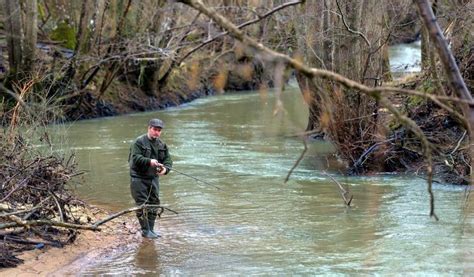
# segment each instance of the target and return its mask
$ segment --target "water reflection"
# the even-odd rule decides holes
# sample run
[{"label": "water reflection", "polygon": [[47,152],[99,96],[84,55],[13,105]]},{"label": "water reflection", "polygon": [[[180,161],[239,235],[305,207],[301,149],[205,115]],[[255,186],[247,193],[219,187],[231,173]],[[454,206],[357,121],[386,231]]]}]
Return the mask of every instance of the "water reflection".
[{"label": "water reflection", "polygon": [[153,274],[159,273],[161,269],[159,252],[156,245],[154,240],[147,239],[143,239],[143,241],[139,245],[137,250],[135,254],[135,266],[140,269],[147,273],[155,273]]}]

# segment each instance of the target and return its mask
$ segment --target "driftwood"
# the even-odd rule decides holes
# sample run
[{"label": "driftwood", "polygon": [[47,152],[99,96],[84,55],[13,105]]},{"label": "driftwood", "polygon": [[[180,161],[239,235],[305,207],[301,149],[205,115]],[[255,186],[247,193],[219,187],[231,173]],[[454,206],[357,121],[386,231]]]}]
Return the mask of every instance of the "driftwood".
[{"label": "driftwood", "polygon": [[305,138],[303,138],[304,149],[303,150],[299,157],[290,170],[287,175],[285,179],[284,183],[287,183],[291,175],[294,170],[299,164],[302,160],[307,151],[307,144]]},{"label": "driftwood", "polygon": [[[353,195],[336,180],[330,175],[327,172],[323,171],[322,173],[327,176],[334,182],[336,183],[340,191],[342,197],[344,201],[347,206],[350,206],[351,203],[353,198]],[[303,138],[304,149],[288,173],[285,179],[284,183],[286,183],[289,179],[292,173],[296,167],[297,167],[304,157],[308,149],[307,144],[305,139]]]},{"label": "driftwood", "polygon": [[146,204],[137,207],[134,207],[115,213],[104,219],[100,220],[90,226],[96,227],[96,228],[101,225],[105,224],[105,223],[123,215],[132,212],[140,210],[152,208],[156,208],[159,210],[158,214],[159,218],[165,209],[175,214],[179,214],[177,212],[166,207],[164,207],[160,205],[144,205]]},{"label": "driftwood", "polygon": [[340,191],[340,193],[344,201],[347,206],[350,206],[351,203],[353,198],[353,195],[346,189],[334,178],[330,175],[324,171],[322,173],[327,176],[334,182],[335,182],[338,187]]},{"label": "driftwood", "polygon": [[58,242],[40,241],[32,240],[28,239],[24,239],[16,236],[10,235],[1,235],[0,233],[0,239],[4,240],[5,241],[9,241],[20,244],[37,245],[49,245],[55,247],[62,247],[62,244]]},{"label": "driftwood", "polygon": [[40,219],[42,220],[33,220],[27,221],[13,215],[7,216],[11,221],[6,223],[0,224],[0,229],[5,229],[9,228],[22,227],[30,228],[36,226],[45,226],[43,225],[51,226],[67,228],[72,229],[79,229],[96,231],[100,231],[99,225],[100,226],[108,222],[125,214],[136,211],[144,209],[152,208],[156,208],[159,210],[158,214],[160,217],[164,210],[167,210],[175,214],[179,214],[176,211],[160,205],[143,205],[134,207],[118,212],[107,217],[92,224],[77,224],[58,221]]}]

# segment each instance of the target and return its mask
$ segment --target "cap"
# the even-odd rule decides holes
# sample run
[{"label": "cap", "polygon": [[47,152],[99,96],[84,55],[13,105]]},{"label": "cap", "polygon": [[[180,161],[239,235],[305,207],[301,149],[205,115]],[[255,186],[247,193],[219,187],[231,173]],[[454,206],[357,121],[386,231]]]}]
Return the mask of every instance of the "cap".
[{"label": "cap", "polygon": [[148,126],[153,127],[155,127],[164,128],[164,124],[162,120],[155,118],[156,119],[151,119],[149,122]]}]

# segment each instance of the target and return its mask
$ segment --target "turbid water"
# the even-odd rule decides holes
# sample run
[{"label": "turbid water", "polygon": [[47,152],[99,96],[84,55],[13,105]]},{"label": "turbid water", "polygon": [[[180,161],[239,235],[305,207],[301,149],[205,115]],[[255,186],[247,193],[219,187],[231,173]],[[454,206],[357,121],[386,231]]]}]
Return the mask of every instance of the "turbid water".
[{"label": "turbid water", "polygon": [[[143,240],[99,259],[74,274],[89,275],[285,275],[345,275],[364,274],[388,275],[474,275],[474,258],[471,246],[474,242],[472,199],[466,207],[463,188],[445,184],[434,184],[436,211],[441,220],[436,221],[428,216],[429,201],[424,180],[411,176],[380,175],[365,177],[348,177],[338,174],[334,169],[337,162],[330,144],[320,141],[310,142],[308,152],[287,183],[282,182],[304,148],[298,134],[305,129],[307,112],[301,96],[296,88],[289,88],[282,96],[285,112],[274,116],[273,111],[275,95],[256,92],[237,94],[231,93],[198,100],[180,107],[160,111],[78,122],[68,129],[69,145],[76,152],[81,168],[87,171],[84,185],[78,187],[79,194],[89,201],[105,205],[114,211],[134,206],[129,191],[129,182],[127,161],[129,145],[135,137],[145,132],[147,120],[157,116],[167,122],[162,137],[169,145],[175,169],[212,183],[212,187],[174,172],[161,179],[161,201],[179,214],[166,213],[158,223],[162,238],[154,241]],[[345,207],[336,184],[327,176],[326,171],[351,192],[354,197],[351,208]]]}]

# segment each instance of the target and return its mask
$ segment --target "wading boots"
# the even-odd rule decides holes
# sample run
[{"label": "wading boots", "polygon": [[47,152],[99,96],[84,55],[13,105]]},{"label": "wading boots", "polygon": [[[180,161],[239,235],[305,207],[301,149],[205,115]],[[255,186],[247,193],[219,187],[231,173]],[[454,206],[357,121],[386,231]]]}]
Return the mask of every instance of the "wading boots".
[{"label": "wading boots", "polygon": [[152,217],[154,216],[149,216],[148,219],[149,232],[153,233],[156,237],[161,237],[160,233],[158,231],[154,231],[154,227],[156,216]]},{"label": "wading boots", "polygon": [[152,223],[148,220],[141,217],[139,217],[138,219],[141,227],[142,237],[148,238],[152,238],[152,239],[160,237],[161,236],[157,234],[153,231],[154,223],[154,219]]}]

